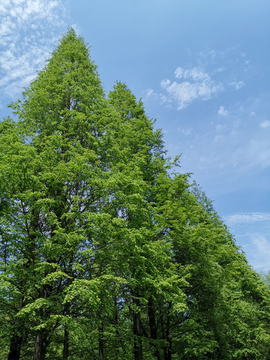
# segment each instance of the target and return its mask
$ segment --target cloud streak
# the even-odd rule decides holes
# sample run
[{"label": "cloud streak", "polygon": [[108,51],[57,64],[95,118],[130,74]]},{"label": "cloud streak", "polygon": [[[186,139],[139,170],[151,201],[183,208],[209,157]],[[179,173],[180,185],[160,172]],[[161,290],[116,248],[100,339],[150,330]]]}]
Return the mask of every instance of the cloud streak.
[{"label": "cloud streak", "polygon": [[239,213],[225,217],[223,218],[224,222],[230,226],[240,225],[253,224],[257,222],[269,222],[270,220],[270,213],[263,213],[256,212],[252,213]]},{"label": "cloud streak", "polygon": [[243,81],[238,81],[240,82],[230,82],[229,85],[233,87],[234,87],[235,90],[239,90],[240,89],[245,85]]},{"label": "cloud streak", "polygon": [[3,93],[10,97],[16,96],[36,75],[36,71],[44,64],[56,42],[59,32],[66,27],[64,20],[65,10],[60,0],[2,0],[0,6],[0,15],[1,19],[0,30],[0,46],[2,50],[0,52],[0,76],[1,74],[0,87]]}]

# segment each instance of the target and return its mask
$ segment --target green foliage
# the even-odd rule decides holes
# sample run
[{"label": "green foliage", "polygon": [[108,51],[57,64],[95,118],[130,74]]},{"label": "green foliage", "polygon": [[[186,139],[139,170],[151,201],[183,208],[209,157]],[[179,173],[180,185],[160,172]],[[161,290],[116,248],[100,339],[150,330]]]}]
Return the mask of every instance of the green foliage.
[{"label": "green foliage", "polygon": [[0,359],[97,359],[101,360],[154,359],[162,360],[183,359],[260,359],[269,357],[269,290],[252,269],[206,197],[196,184],[190,185],[188,174],[172,173],[179,158],[172,162],[166,156],[161,130],[154,130],[154,122],[146,116],[141,100],[137,101],[126,85],[118,82],[106,98],[97,71],[84,40],[71,29],[62,38],[47,63],[23,94],[23,99],[10,105],[20,120],[4,119],[0,126]]}]

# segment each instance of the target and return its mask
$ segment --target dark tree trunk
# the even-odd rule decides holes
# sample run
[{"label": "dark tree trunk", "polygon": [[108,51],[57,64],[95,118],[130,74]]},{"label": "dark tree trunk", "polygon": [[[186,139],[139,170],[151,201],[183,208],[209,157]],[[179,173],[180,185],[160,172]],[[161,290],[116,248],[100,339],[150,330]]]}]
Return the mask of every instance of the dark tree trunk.
[{"label": "dark tree trunk", "polygon": [[99,360],[103,360],[104,358],[104,348],[103,331],[103,323],[101,320],[99,328]]},{"label": "dark tree trunk", "polygon": [[10,345],[10,348],[8,356],[8,360],[19,360],[21,351],[21,347],[23,340],[22,336],[15,334],[12,337]]},{"label": "dark tree trunk", "polygon": [[[148,303],[148,315],[149,319],[150,335],[151,340],[153,340],[152,342],[154,345],[155,346],[155,340],[157,340],[157,326],[156,322],[155,313],[154,302],[152,297],[150,297]],[[159,350],[155,347],[154,354],[155,357],[159,360],[161,359],[160,355]]]},{"label": "dark tree trunk", "polygon": [[166,332],[166,340],[168,345],[167,346],[165,356],[165,360],[171,360],[172,358],[172,342],[170,336],[170,312],[172,305],[172,304],[170,301],[167,313],[167,317]]},{"label": "dark tree trunk", "polygon": [[137,307],[136,312],[134,309],[133,312],[133,325],[134,345],[134,359],[137,360],[142,360],[143,358],[142,343],[141,338],[142,334],[141,323],[141,319],[139,310],[139,305],[138,293],[137,295],[135,291],[133,294],[133,301],[134,303]]},{"label": "dark tree trunk", "polygon": [[67,329],[66,328],[65,326],[64,335],[64,341],[63,356],[63,360],[67,360],[68,359],[68,355],[69,339],[69,334]]},{"label": "dark tree trunk", "polygon": [[123,352],[124,356],[124,358],[128,358],[126,347],[126,346],[119,331],[119,325],[118,312],[117,297],[115,297],[114,300],[114,322],[116,335]]},{"label": "dark tree trunk", "polygon": [[140,314],[134,312],[133,317],[133,324],[134,342],[134,359],[137,360],[141,360],[143,359],[142,355],[142,351],[141,332],[141,327]]},{"label": "dark tree trunk", "polygon": [[33,360],[43,360],[45,359],[47,344],[47,338],[45,334],[41,331],[38,331],[35,338],[35,344]]}]

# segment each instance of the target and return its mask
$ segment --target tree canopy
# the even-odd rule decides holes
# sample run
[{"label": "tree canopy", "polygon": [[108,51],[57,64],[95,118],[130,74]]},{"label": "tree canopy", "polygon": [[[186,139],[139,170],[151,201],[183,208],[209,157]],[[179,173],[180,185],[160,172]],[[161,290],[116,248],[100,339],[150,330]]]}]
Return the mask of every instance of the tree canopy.
[{"label": "tree canopy", "polygon": [[247,262],[245,256],[203,192],[194,184],[190,184],[189,175],[177,172],[179,158],[172,160],[167,158],[161,131],[154,128],[154,122],[146,114],[141,100],[137,100],[128,87],[119,81],[106,96],[85,40],[70,29],[60,40],[50,59],[24,92],[22,99],[10,105],[18,119],[4,118],[0,126],[0,360],[32,359],[36,360],[53,359],[134,360],[151,359],[163,360],[184,359],[269,359],[270,332],[269,323],[270,289]]}]

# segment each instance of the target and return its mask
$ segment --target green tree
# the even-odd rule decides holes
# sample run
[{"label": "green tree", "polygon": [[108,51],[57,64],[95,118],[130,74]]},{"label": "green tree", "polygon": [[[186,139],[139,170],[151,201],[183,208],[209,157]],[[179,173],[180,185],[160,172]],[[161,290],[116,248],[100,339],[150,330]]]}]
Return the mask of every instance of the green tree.
[{"label": "green tree", "polygon": [[[7,249],[8,255],[1,270],[3,282],[2,304],[4,312],[7,297],[12,304],[14,323],[12,328],[15,345],[11,341],[9,358],[13,348],[17,348],[15,358],[20,357],[20,344],[25,343],[34,336],[34,359],[43,359],[52,334],[60,325],[68,328],[68,320],[73,312],[76,296],[84,295],[87,280],[93,289],[92,294],[88,291],[85,299],[93,308],[99,304],[98,292],[101,282],[93,278],[96,271],[94,267],[95,255],[99,240],[94,232],[100,222],[105,221],[106,215],[104,208],[110,208],[114,189],[121,181],[121,173],[111,170],[115,159],[121,156],[121,151],[115,146],[113,135],[118,126],[115,120],[115,114],[106,104],[103,91],[94,64],[90,61],[88,50],[82,38],[76,36],[72,28],[63,38],[45,67],[24,93],[24,100],[11,105],[19,118],[13,130],[1,138],[1,147],[5,146],[8,136],[14,138],[10,143],[10,151],[1,151],[1,188],[3,196],[9,201],[9,211],[4,213],[1,228],[1,238]],[[19,331],[17,327],[20,322],[28,325]],[[136,168],[135,164],[128,175],[131,177]],[[68,353],[67,344],[63,352]],[[2,126],[7,126],[5,121]]]},{"label": "green tree", "polygon": [[[134,114],[124,115],[112,101],[106,101],[96,71],[83,40],[70,30],[63,38],[45,67],[24,93],[24,100],[11,104],[20,120],[1,139],[1,146],[5,145],[8,136],[17,136],[10,143],[10,149],[1,154],[1,186],[4,198],[9,200],[9,211],[4,212],[1,230],[1,241],[5,244],[8,253],[2,266],[1,310],[5,311],[8,298],[13,310],[12,316],[5,318],[11,330],[3,337],[10,340],[9,358],[19,358],[22,350],[35,359],[45,359],[52,339],[62,332],[63,358],[67,358],[76,326],[84,321],[99,324],[92,333],[93,355],[97,351],[101,360],[104,356],[105,327],[112,329],[106,343],[116,337],[118,329],[103,313],[108,312],[109,317],[118,317],[120,299],[124,299],[124,312],[132,313],[128,337],[134,341],[134,353],[137,358],[142,358],[141,304],[147,300],[143,289],[152,284],[153,288],[160,286],[153,275],[157,273],[164,283],[164,289],[177,281],[170,272],[161,272],[169,263],[169,248],[161,242],[159,226],[153,222],[154,206],[150,201],[152,185],[146,176],[154,177],[164,162],[160,153],[162,146],[160,132],[153,132],[152,122],[145,117],[141,102],[134,105]],[[181,296],[181,292],[176,287],[176,295]],[[7,120],[2,123],[2,127],[7,127]],[[122,290],[116,294],[113,288]]]},{"label": "green tree", "polygon": [[70,29],[61,39],[51,58],[23,94],[23,100],[14,102],[11,107],[20,120],[4,119],[0,124],[0,337],[0,357],[11,360],[26,359],[96,359],[101,360],[154,359],[161,360],[184,359],[262,359],[269,356],[269,290],[250,267],[225,226],[218,217],[212,205],[196,184],[190,185],[188,175],[174,172],[179,159],[167,160],[161,130],[154,130],[154,122],[147,117],[141,100],[137,101],[126,85],[118,82],[106,99],[96,68],[89,55],[89,50],[83,39]]}]

